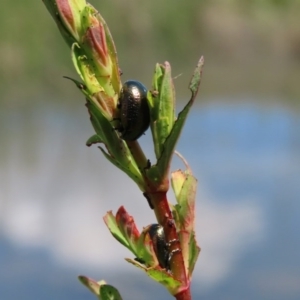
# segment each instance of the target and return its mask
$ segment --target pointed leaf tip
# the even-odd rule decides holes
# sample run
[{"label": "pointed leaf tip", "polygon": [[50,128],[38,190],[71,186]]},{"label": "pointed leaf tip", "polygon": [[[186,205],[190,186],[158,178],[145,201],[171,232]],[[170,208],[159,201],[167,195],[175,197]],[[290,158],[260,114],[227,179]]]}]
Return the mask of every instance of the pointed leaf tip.
[{"label": "pointed leaf tip", "polygon": [[79,281],[85,286],[93,293],[98,296],[99,294],[100,284],[94,280],[85,276],[81,275],[79,276],[78,277]]},{"label": "pointed leaf tip", "polygon": [[204,58],[205,57],[201,56],[195,69],[189,85],[189,89],[191,90],[192,94],[192,98],[195,98],[198,92],[198,91],[200,84],[201,79],[202,71],[204,64]]}]

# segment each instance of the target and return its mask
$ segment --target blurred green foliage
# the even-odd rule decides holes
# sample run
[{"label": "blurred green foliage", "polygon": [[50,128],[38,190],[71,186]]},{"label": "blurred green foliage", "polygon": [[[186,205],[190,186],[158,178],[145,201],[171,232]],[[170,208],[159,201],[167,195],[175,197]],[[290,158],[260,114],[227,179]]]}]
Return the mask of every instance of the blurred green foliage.
[{"label": "blurred green foliage", "polygon": [[[188,99],[189,93],[187,87],[194,66],[201,55],[205,55],[205,64],[203,80],[200,95],[229,97],[239,94],[248,94],[261,95],[266,98],[299,99],[300,57],[300,0],[294,0],[214,0],[208,1],[196,0],[143,0],[99,0],[91,2],[101,13],[106,20],[114,37],[117,48],[124,81],[131,78],[141,80],[150,88],[155,63],[167,60],[171,63],[176,86],[176,91],[180,98]],[[0,20],[1,42],[1,68],[0,77],[1,104],[18,106],[41,101],[41,97],[65,98],[66,103],[79,93],[70,83],[62,79],[63,75],[77,77],[71,63],[70,54],[53,21],[41,1],[31,0],[2,0],[1,5],[2,16]]]}]

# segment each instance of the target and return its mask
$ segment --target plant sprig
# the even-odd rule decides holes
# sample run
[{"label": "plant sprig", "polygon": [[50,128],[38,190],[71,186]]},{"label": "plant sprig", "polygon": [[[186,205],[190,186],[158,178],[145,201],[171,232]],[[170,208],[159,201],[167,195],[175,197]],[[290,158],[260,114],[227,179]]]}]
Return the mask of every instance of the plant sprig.
[{"label": "plant sprig", "polygon": [[[86,104],[95,133],[87,142],[87,145],[100,144],[99,148],[105,157],[113,164],[128,175],[138,186],[154,211],[160,231],[153,235],[150,231],[151,225],[146,224],[140,234],[132,218],[122,205],[115,215],[111,212],[107,213],[103,219],[114,237],[134,254],[134,259],[129,258],[125,259],[135,266],[143,270],[154,280],[164,285],[177,300],[191,300],[190,285],[193,270],[200,251],[195,238],[194,223],[195,196],[197,182],[184,158],[180,155],[186,166],[186,171],[179,170],[171,173],[171,181],[177,202],[175,206],[169,204],[167,194],[170,184],[170,164],[185,121],[194,102],[199,88],[204,60],[202,56],[196,67],[189,85],[192,95],[185,107],[175,118],[175,91],[171,74],[171,67],[168,62],[156,65],[151,90],[146,93],[146,104],[149,109],[149,119],[156,161],[150,163],[138,141],[134,139],[127,140],[122,133],[124,119],[131,130],[140,130],[134,118],[142,118],[147,111],[139,110],[139,105],[143,99],[137,87],[133,86],[131,90],[126,90],[127,86],[122,84],[116,51],[113,39],[105,20],[95,8],[84,0],[43,0],[71,51],[72,61],[81,81],[66,77],[74,82],[86,99]],[[115,288],[102,282],[97,282],[82,275],[79,280],[102,300],[112,299],[120,300],[121,296]],[[128,102],[121,103],[121,98]],[[161,263],[165,259],[167,263]]]}]

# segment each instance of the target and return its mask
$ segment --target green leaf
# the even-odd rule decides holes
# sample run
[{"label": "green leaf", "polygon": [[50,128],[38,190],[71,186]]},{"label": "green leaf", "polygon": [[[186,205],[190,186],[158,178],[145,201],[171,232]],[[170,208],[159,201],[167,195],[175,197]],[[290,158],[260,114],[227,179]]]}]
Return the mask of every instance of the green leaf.
[{"label": "green leaf", "polygon": [[191,278],[196,263],[201,250],[199,246],[198,246],[195,238],[195,234],[193,231],[191,235],[190,234],[189,251],[189,257],[188,270],[189,278]]},{"label": "green leaf", "polygon": [[145,228],[141,234],[138,232],[132,217],[128,215],[124,208],[120,207],[117,213],[115,219],[111,212],[108,212],[104,218],[106,224],[114,237],[119,241],[133,253],[136,257],[135,261],[141,268],[152,267],[157,267],[159,264],[154,250],[152,241],[148,233]]},{"label": "green leaf", "polygon": [[192,78],[190,82],[189,89],[190,89],[192,93],[192,97],[194,97],[195,98],[198,92],[198,91],[200,84],[202,72],[203,67],[204,63],[204,58],[202,55],[194,71]]},{"label": "green leaf", "polygon": [[115,217],[112,212],[113,211],[109,211],[103,218],[106,225],[110,231],[113,236],[123,245],[131,251],[130,246],[128,242],[119,228]]},{"label": "green leaf", "polygon": [[200,84],[202,69],[204,62],[203,56],[201,57],[195,70],[189,86],[192,93],[191,98],[184,108],[179,114],[170,134],[164,143],[163,148],[161,155],[158,160],[157,165],[160,172],[162,178],[166,178],[170,163],[176,145],[188,114],[195,100],[198,90]]},{"label": "green leaf", "polygon": [[104,91],[103,87],[100,85],[95,75],[90,62],[87,58],[85,54],[84,49],[82,49],[78,43],[74,43],[71,48],[71,55],[73,63],[77,72],[87,87],[89,92],[89,95],[92,95],[101,91]]},{"label": "green leaf", "polygon": [[93,101],[89,100],[88,100],[86,104],[86,106],[90,115],[90,120],[96,133],[107,147],[111,146],[108,144],[107,146],[107,140],[119,139],[110,122],[104,117],[99,109]]},{"label": "green leaf", "polygon": [[78,89],[82,91],[85,96],[88,96],[89,95],[87,91],[87,87],[81,82],[77,80],[67,76],[63,76],[63,78],[70,80],[78,87]]},{"label": "green leaf", "polygon": [[125,166],[121,164],[104,150],[102,147],[98,147],[101,151],[102,153],[106,158],[107,159],[118,168],[128,175],[132,180],[136,182],[136,183],[142,191],[144,188],[144,184],[140,181],[140,177],[138,176],[134,173],[129,170],[128,166]]},{"label": "green leaf", "polygon": [[172,295],[176,295],[182,284],[180,281],[178,281],[163,269],[160,270],[156,269],[151,269],[146,271],[148,276],[157,282],[158,282],[164,286]]},{"label": "green leaf", "polygon": [[[177,200],[179,196],[182,189],[182,187],[186,179],[186,173],[180,169],[171,173],[171,180],[172,188],[174,192],[176,198]],[[174,152],[177,153],[179,152]]]},{"label": "green leaf", "polygon": [[104,300],[122,300],[122,298],[120,294],[116,288],[110,285],[105,284],[100,286],[100,295],[99,299]]},{"label": "green leaf", "polygon": [[81,49],[79,44],[77,43],[73,43],[71,46],[71,58],[76,71],[80,77],[83,81],[85,80],[83,74],[82,76],[81,68],[80,57],[84,57],[84,53]]},{"label": "green leaf", "polygon": [[153,249],[153,245],[149,235],[147,231],[147,227],[143,230],[142,234],[140,234],[135,224],[133,217],[129,215],[122,205],[118,210],[115,217],[110,210],[104,217],[104,220],[107,226],[114,237],[122,244],[127,248],[136,256],[139,261],[143,261],[147,266],[158,266],[158,262],[155,253]]},{"label": "green leaf", "polygon": [[96,133],[105,145],[108,151],[106,152],[101,148],[100,148],[103,153],[107,159],[123,171],[137,183],[141,190],[143,190],[145,185],[143,177],[139,168],[132,156],[132,155],[126,143],[119,137],[117,131],[112,127],[112,123],[105,118],[98,109],[92,101],[88,101],[86,105],[90,114],[92,124],[96,132]]},{"label": "green leaf", "polygon": [[169,135],[173,126],[175,117],[175,93],[171,75],[171,65],[166,61],[164,65],[157,64],[153,80],[153,89],[154,89],[152,97],[148,100],[151,107],[151,126],[155,150],[156,158],[160,157],[162,151],[162,147],[166,139]]},{"label": "green leaf", "polygon": [[94,144],[100,143],[104,143],[103,142],[101,138],[98,134],[96,134],[92,136],[87,140],[86,145],[89,147]]},{"label": "green leaf", "polygon": [[160,89],[160,87],[162,79],[164,73],[162,65],[161,65],[157,63],[155,67],[155,71],[153,79],[153,84],[152,82],[153,90],[155,91],[159,91]]},{"label": "green leaf", "polygon": [[58,13],[57,8],[55,1],[56,0],[43,0],[44,3],[49,12],[53,18],[55,20],[57,13]]},{"label": "green leaf", "polygon": [[180,281],[178,281],[169,273],[164,269],[159,268],[161,267],[153,268],[147,268],[138,262],[134,260],[126,258],[126,262],[127,261],[140,269],[144,270],[148,276],[154,280],[155,281],[163,285],[170,293],[170,294],[175,295],[177,294],[182,284]]}]

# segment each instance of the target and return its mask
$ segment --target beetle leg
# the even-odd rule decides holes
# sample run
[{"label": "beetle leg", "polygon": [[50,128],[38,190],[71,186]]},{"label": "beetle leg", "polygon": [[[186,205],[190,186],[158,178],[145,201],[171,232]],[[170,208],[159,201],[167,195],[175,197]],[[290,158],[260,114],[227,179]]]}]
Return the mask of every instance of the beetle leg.
[{"label": "beetle leg", "polygon": [[167,244],[166,242],[166,246],[168,249],[168,253],[167,263],[169,270],[170,268],[170,262],[174,254],[183,251],[179,248],[175,248],[177,249],[171,250],[169,248],[170,248],[172,244],[176,243],[180,243],[181,242],[177,239],[172,239],[174,240],[170,240]]}]

